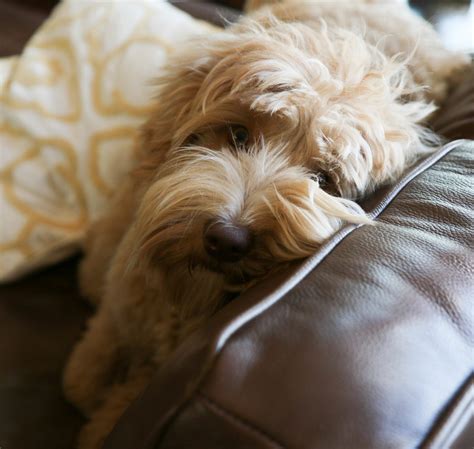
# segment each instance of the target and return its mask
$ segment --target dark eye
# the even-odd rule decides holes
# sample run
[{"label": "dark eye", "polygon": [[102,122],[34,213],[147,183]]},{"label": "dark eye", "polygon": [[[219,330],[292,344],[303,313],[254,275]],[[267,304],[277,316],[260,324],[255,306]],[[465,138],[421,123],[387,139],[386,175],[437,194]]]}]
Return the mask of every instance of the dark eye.
[{"label": "dark eye", "polygon": [[323,172],[318,172],[316,176],[316,178],[321,188],[327,187],[330,182],[330,179],[327,173]]},{"label": "dark eye", "polygon": [[249,140],[249,134],[248,130],[244,127],[239,125],[231,125],[228,129],[230,143],[236,148],[239,149],[245,148]]},{"label": "dark eye", "polygon": [[197,144],[199,140],[199,136],[196,134],[192,134],[188,136],[183,143],[184,146],[191,145],[195,145]]},{"label": "dark eye", "polygon": [[320,171],[314,175],[314,180],[318,182],[320,188],[330,194],[334,196],[340,196],[340,192],[336,180],[337,179],[333,173],[329,173]]}]

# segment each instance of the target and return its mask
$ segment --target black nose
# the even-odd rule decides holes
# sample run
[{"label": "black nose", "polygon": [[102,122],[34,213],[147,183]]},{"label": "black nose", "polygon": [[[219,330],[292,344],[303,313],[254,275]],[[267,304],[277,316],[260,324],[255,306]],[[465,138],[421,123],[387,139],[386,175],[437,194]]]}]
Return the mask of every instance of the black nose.
[{"label": "black nose", "polygon": [[245,227],[232,224],[220,223],[209,225],[204,233],[204,246],[208,255],[220,261],[227,262],[236,262],[243,258],[249,251],[251,247],[252,239],[250,231]]}]

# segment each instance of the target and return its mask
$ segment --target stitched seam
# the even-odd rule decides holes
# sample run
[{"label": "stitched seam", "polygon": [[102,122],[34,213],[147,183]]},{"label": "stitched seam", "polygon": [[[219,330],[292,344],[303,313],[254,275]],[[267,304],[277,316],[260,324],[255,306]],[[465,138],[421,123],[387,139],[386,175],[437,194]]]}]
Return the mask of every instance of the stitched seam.
[{"label": "stitched seam", "polygon": [[438,151],[418,164],[417,164],[387,192],[385,196],[369,215],[372,218],[377,218],[391,203],[408,184],[433,166],[443,158],[445,157],[453,150],[464,144],[467,144],[471,141],[465,140],[457,140],[444,146]]},{"label": "stitched seam", "polygon": [[253,423],[245,419],[234,412],[227,409],[205,395],[201,391],[197,391],[196,397],[209,411],[222,418],[238,427],[242,428],[261,439],[271,446],[276,449],[284,449],[286,448],[273,437]]}]

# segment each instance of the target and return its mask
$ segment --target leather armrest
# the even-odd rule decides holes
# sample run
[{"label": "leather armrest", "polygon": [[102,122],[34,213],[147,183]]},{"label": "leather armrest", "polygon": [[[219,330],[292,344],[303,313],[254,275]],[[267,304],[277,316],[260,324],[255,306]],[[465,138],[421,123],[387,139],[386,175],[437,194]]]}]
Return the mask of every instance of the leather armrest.
[{"label": "leather armrest", "polygon": [[106,443],[106,449],[181,449],[196,448],[217,449],[280,448],[345,449],[349,447],[369,449],[426,449],[469,448],[465,443],[473,440],[474,425],[469,407],[472,390],[474,316],[472,312],[472,294],[474,290],[472,240],[474,189],[471,178],[474,159],[474,142],[461,141],[449,144],[409,171],[396,185],[377,192],[364,206],[378,222],[375,226],[346,226],[309,259],[263,282],[219,311],[210,322],[181,346],[174,356],[157,374],[150,386],[125,413]]}]

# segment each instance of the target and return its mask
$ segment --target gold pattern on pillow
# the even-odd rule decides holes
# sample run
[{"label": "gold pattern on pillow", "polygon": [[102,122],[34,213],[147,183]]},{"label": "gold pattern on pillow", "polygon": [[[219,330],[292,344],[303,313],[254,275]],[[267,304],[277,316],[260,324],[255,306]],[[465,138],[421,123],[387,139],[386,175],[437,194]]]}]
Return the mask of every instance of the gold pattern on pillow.
[{"label": "gold pattern on pillow", "polygon": [[101,214],[134,160],[134,137],[138,127],[148,112],[152,89],[149,80],[158,75],[159,69],[176,46],[195,34],[212,32],[213,28],[203,22],[194,19],[165,2],[158,0],[139,0],[135,2],[64,0],[30,41],[19,57],[0,59],[0,281],[8,281],[36,268],[59,260],[77,249],[90,221]]},{"label": "gold pattern on pillow", "polygon": [[[134,143],[134,139],[136,132],[136,128],[128,127],[125,126],[120,128],[115,128],[95,134],[90,138],[90,146],[89,171],[92,182],[97,190],[108,197],[112,195],[115,188],[123,177],[128,171],[133,162],[133,151],[121,156],[117,149],[126,148],[135,149]],[[115,165],[107,164],[107,158],[111,158],[115,161]]]}]

